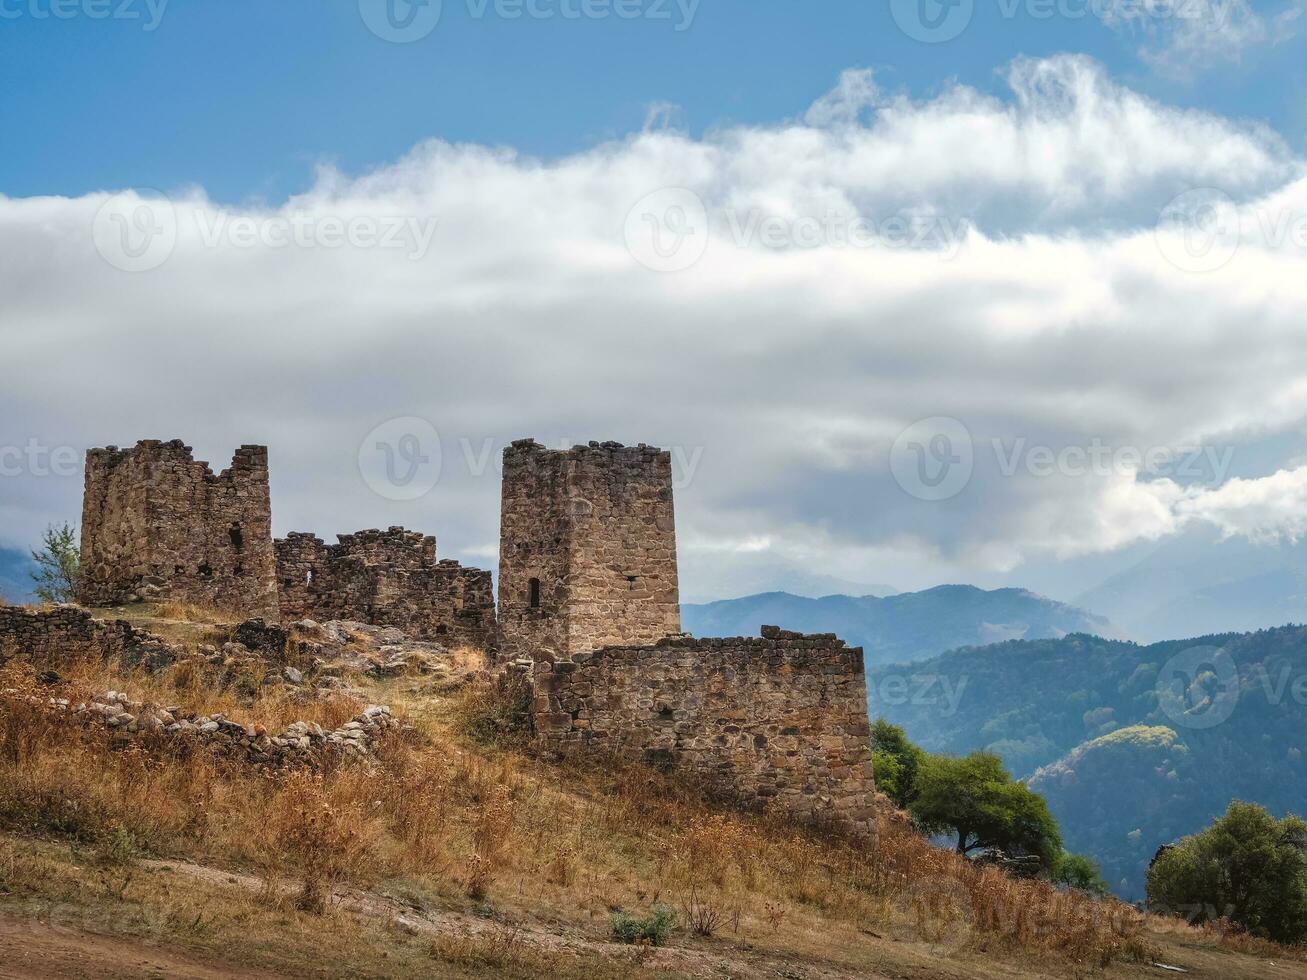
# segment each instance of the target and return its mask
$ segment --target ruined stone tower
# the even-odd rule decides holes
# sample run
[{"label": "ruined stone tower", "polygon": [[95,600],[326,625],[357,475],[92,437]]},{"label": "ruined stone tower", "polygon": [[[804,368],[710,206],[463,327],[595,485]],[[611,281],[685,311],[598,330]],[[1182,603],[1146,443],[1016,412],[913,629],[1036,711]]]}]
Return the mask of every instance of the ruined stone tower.
[{"label": "ruined stone tower", "polygon": [[131,449],[106,448],[89,450],[86,460],[78,601],[84,605],[118,604],[135,595],[166,597],[238,613],[276,618],[278,611],[271,519],[267,448],[244,445],[235,454],[231,466],[215,476],[207,463],[193,459],[191,448],[178,441],[141,440]]},{"label": "ruined stone tower", "polygon": [[550,451],[530,439],[515,441],[504,451],[499,578],[499,655],[513,658],[545,652],[566,656],[608,645],[652,643],[680,630],[679,603],[670,453],[652,447],[593,442],[564,451]]}]

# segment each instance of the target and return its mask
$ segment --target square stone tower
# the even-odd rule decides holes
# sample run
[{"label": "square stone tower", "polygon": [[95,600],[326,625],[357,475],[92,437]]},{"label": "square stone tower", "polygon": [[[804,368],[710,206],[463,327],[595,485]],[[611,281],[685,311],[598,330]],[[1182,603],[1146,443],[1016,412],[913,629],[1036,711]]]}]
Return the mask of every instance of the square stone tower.
[{"label": "square stone tower", "polygon": [[680,631],[679,600],[670,453],[651,447],[592,442],[563,451],[551,451],[530,439],[515,441],[504,451],[499,576],[499,654],[513,659],[547,651],[563,657],[609,645],[650,643]]},{"label": "square stone tower", "polygon": [[179,441],[142,440],[132,449],[105,448],[89,450],[86,460],[78,601],[84,605],[109,605],[125,601],[132,595],[166,597],[248,615],[276,619],[278,612],[275,559],[272,538],[267,447],[241,446],[228,469],[215,476],[206,462],[194,460],[191,448]]}]

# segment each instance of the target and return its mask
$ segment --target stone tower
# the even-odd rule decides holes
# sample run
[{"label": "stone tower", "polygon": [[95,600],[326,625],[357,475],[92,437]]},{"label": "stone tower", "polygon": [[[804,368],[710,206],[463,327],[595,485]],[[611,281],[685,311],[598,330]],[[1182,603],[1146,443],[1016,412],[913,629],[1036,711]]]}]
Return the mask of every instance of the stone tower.
[{"label": "stone tower", "polygon": [[132,595],[166,597],[238,613],[277,619],[276,563],[273,551],[267,447],[241,446],[228,469],[215,476],[206,463],[194,460],[191,449],[180,441],[142,440],[132,449],[105,448],[89,450],[86,460],[78,601],[84,605],[118,604]]},{"label": "stone tower", "polygon": [[593,442],[564,451],[550,451],[530,439],[515,441],[504,451],[499,574],[499,654],[513,659],[548,650],[561,657],[616,644],[646,644],[680,631],[678,584],[670,453],[652,447]]}]

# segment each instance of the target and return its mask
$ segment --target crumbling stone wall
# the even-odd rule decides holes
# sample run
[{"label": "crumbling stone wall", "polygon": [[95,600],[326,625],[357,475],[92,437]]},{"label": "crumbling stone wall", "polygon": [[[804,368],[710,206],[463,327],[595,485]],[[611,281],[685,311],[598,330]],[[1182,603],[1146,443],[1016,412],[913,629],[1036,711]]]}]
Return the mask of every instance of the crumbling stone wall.
[{"label": "crumbling stone wall", "polygon": [[267,454],[267,447],[246,445],[237,450],[230,467],[215,476],[206,462],[196,461],[182,441],[142,440],[132,449],[105,448],[89,450],[86,460],[78,601],[87,606],[122,604],[133,596],[165,597],[243,614],[278,617]]},{"label": "crumbling stone wall", "polygon": [[566,657],[536,659],[533,672],[534,716],[539,740],[558,754],[597,749],[636,761],[697,772],[712,788],[746,806],[775,808],[803,820],[829,819],[854,829],[870,832],[874,786],[862,649],[850,648],[830,634],[805,635],[764,626],[762,638],[697,639],[672,636],[652,645],[607,647]]},{"label": "crumbling stone wall", "polygon": [[669,453],[646,445],[626,447],[614,442],[593,442],[564,451],[550,451],[530,439],[513,442],[504,452],[499,580],[500,653],[516,659],[547,651],[563,656],[608,645],[651,643],[680,629],[671,462]]},{"label": "crumbling stone wall", "polygon": [[452,645],[466,644],[488,651],[495,641],[495,606],[491,573],[436,558],[436,538],[396,527],[383,531],[374,529],[338,536],[338,545],[327,545],[313,534],[293,533],[275,542],[280,607],[283,619],[347,620],[399,628],[411,636]]},{"label": "crumbling stone wall", "polygon": [[9,657],[20,657],[42,666],[55,666],[85,657],[119,662],[131,667],[142,666],[155,671],[176,661],[181,654],[178,648],[151,633],[134,627],[125,621],[97,619],[86,611],[73,606],[56,606],[48,608],[0,607],[0,662]]},{"label": "crumbling stone wall", "polygon": [[339,728],[328,732],[316,723],[297,721],[278,734],[270,734],[260,725],[244,725],[219,714],[203,715],[185,712],[180,707],[130,700],[124,692],[99,692],[80,702],[57,696],[42,696],[29,690],[0,688],[0,713],[6,709],[6,703],[31,705],[63,719],[107,729],[116,743],[185,750],[203,749],[225,758],[263,768],[322,768],[353,760],[370,761],[383,737],[403,727],[387,706],[370,706]]}]

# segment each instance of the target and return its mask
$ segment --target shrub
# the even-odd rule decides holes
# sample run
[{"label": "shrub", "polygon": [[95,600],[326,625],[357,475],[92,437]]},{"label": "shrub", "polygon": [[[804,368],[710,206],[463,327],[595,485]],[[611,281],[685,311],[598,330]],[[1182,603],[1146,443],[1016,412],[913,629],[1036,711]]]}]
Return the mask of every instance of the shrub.
[{"label": "shrub", "polygon": [[613,914],[611,922],[611,935],[615,941],[630,944],[646,944],[654,946],[664,946],[677,921],[676,913],[666,906],[656,905],[646,917],[640,918],[620,911]]},{"label": "shrub", "polygon": [[509,747],[525,742],[532,732],[532,692],[529,678],[523,672],[511,671],[495,679],[475,685],[465,691],[455,704],[457,727],[479,743]]},{"label": "shrub", "polygon": [[1233,801],[1224,815],[1207,829],[1159,853],[1147,873],[1149,905],[1156,910],[1184,914],[1192,923],[1201,924],[1227,918],[1256,937],[1287,944],[1307,942],[1307,822],[1293,815],[1278,821],[1259,805]]}]

